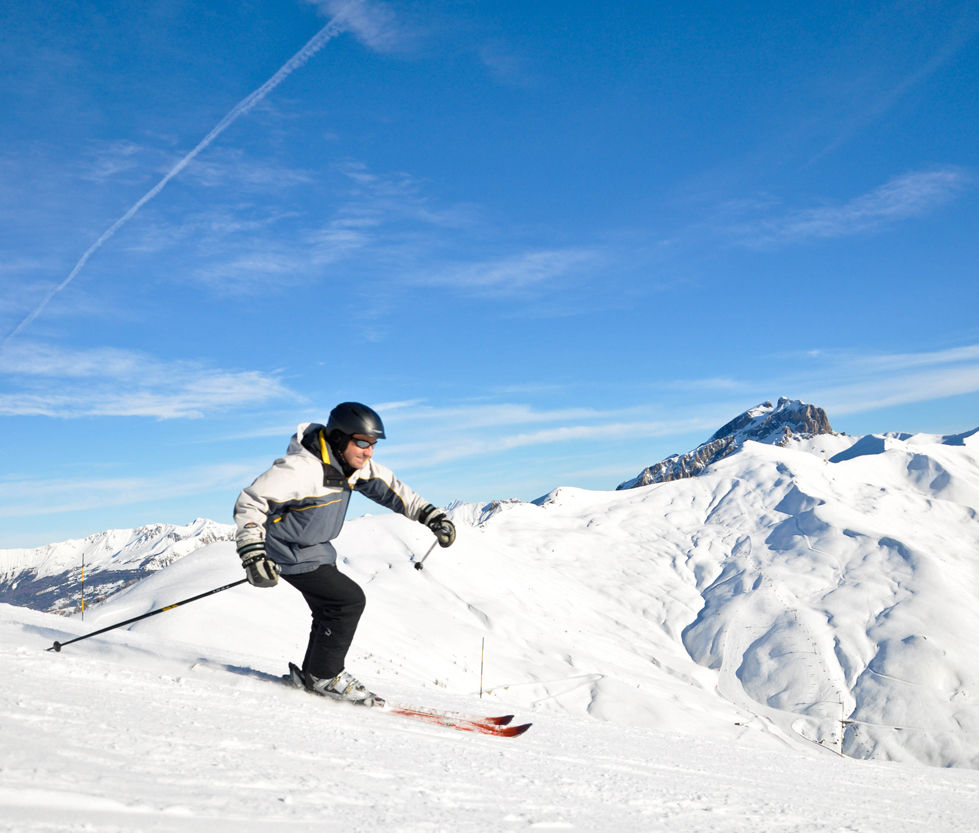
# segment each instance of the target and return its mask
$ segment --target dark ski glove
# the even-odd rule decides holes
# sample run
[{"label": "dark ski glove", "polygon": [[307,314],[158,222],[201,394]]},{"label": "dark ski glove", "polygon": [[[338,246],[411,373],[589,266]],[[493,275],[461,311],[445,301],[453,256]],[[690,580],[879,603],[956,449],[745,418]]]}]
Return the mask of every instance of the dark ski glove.
[{"label": "dark ski glove", "polygon": [[448,547],[454,542],[456,535],[454,524],[448,519],[444,512],[430,503],[422,511],[419,517],[419,522],[430,528],[435,535],[441,547]]},{"label": "dark ski glove", "polygon": [[254,586],[263,588],[275,586],[278,582],[279,570],[276,564],[267,558],[264,542],[255,542],[244,546],[238,550],[249,583]]}]

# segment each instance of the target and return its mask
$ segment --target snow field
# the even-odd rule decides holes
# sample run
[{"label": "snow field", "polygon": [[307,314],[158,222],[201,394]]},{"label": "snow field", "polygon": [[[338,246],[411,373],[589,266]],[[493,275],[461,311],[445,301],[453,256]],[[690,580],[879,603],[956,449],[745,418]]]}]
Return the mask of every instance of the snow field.
[{"label": "snow field", "polygon": [[[0,651],[6,671],[0,689],[4,727],[0,795],[0,831],[250,831],[282,830],[502,831],[547,829],[713,831],[784,830],[789,831],[972,830],[978,805],[978,773],[843,759],[830,754],[812,755],[774,744],[766,747],[608,723],[546,710],[535,711],[532,731],[514,740],[473,736],[323,701],[282,685],[258,658],[225,650],[203,659],[191,645],[124,631],[110,642],[83,641],[56,654],[40,650],[59,634],[58,618],[0,605]],[[385,691],[401,700],[494,713],[496,702],[385,680]],[[249,593],[237,587],[226,595]]]}]

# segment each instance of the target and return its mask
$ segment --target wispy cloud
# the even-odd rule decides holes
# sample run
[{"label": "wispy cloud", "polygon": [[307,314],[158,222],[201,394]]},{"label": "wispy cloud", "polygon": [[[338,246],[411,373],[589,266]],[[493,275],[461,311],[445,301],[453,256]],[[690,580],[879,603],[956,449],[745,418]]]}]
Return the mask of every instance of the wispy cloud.
[{"label": "wispy cloud", "polygon": [[516,53],[502,42],[497,40],[483,44],[478,51],[479,59],[492,78],[503,84],[521,87],[531,86],[532,77],[528,69],[526,59]]},{"label": "wispy cloud", "polygon": [[385,53],[404,51],[414,45],[419,36],[418,30],[408,25],[402,16],[398,15],[390,4],[379,0],[304,0],[318,8],[323,16],[331,17],[345,31],[349,32],[367,47],[375,51]]},{"label": "wispy cloud", "polygon": [[280,291],[299,285],[309,278],[309,259],[298,254],[287,245],[270,241],[263,245],[255,246],[253,250],[236,254],[230,259],[222,259],[216,263],[194,269],[194,278],[208,285],[218,295],[255,293],[260,294],[269,292],[271,282]]},{"label": "wispy cloud", "polygon": [[[979,393],[979,343],[939,350],[895,353],[871,353],[835,350],[811,350],[804,353],[779,354],[768,357],[773,361],[773,372],[757,370],[753,378],[712,378],[676,380],[655,385],[657,391],[684,391],[689,394],[717,394],[725,400],[692,405],[688,394],[684,408],[699,408],[700,424],[710,428],[709,433],[740,412],[765,400],[775,401],[781,395],[804,400],[825,409],[831,418],[883,410],[916,403],[935,402],[952,397]],[[979,425],[979,413],[974,424]]]},{"label": "wispy cloud", "polygon": [[[479,457],[482,462],[513,461],[512,453],[533,446],[536,460],[549,447],[559,456],[567,454],[579,467],[584,459],[612,455],[617,443],[630,443],[639,439],[702,434],[704,439],[737,412],[734,405],[693,409],[679,413],[672,408],[668,418],[658,419],[654,412],[663,409],[647,404],[605,410],[589,408],[540,408],[524,402],[463,403],[456,405],[437,407],[426,404],[426,399],[373,404],[384,419],[389,438],[378,451],[378,460],[408,474]],[[222,440],[233,441],[262,437],[288,437],[295,429],[294,423],[279,422],[253,431],[221,436]],[[620,461],[616,471],[623,479],[621,445],[616,459]],[[320,419],[325,419],[326,410],[320,410]],[[400,441],[411,436],[412,442]]]},{"label": "wispy cloud", "polygon": [[[940,350],[927,350],[915,353],[872,353],[836,350],[810,350],[803,353],[771,355],[778,370],[767,375],[762,371],[753,379],[746,379],[731,386],[730,395],[739,397],[741,411],[765,399],[775,399],[779,394],[801,399],[824,408],[831,417],[875,411],[916,403],[934,402],[951,397],[979,393],[979,345],[972,344]],[[713,384],[716,380],[706,379],[670,383],[664,387],[691,391],[716,389]]]},{"label": "wispy cloud", "polygon": [[141,167],[143,163],[144,148],[129,140],[89,142],[87,163],[81,172],[81,178],[88,181],[100,183],[116,178],[123,173],[128,173]]},{"label": "wispy cloud", "polygon": [[22,256],[11,257],[5,253],[0,253],[0,314],[14,313],[22,309],[38,296],[38,290],[34,282],[37,275],[50,270],[54,265],[53,259],[49,258]]},{"label": "wispy cloud", "polygon": [[418,405],[425,401],[424,399],[412,399],[414,400],[396,401],[380,403],[373,406],[379,413],[408,408]]},{"label": "wispy cloud", "polygon": [[621,420],[623,411],[619,409],[606,411],[583,407],[570,408],[540,409],[524,403],[505,402],[470,404],[437,407],[419,403],[410,405],[406,404],[398,416],[398,420],[411,420],[442,425],[451,424],[457,430],[481,429],[505,426],[537,424],[541,423],[556,424],[569,421],[612,419]]},{"label": "wispy cloud", "polygon": [[536,250],[477,263],[451,264],[415,278],[416,282],[429,285],[449,286],[482,294],[506,292],[511,293],[570,278],[585,269],[595,267],[602,259],[600,253],[595,250],[582,248]]},{"label": "wispy cloud", "polygon": [[592,424],[577,424],[555,425],[544,429],[514,433],[495,434],[486,430],[472,434],[447,428],[428,441],[408,444],[394,444],[384,450],[384,459],[407,469],[429,468],[469,458],[505,454],[528,446],[538,449],[534,456],[540,456],[540,448],[567,443],[583,443],[579,450],[580,456],[592,456],[596,450],[590,444],[598,441],[611,450],[615,441],[625,441],[643,438],[684,435],[700,430],[707,431],[708,425],[689,420],[647,421],[624,422],[608,419]]},{"label": "wispy cloud", "polygon": [[685,391],[721,391],[732,392],[743,391],[749,388],[749,383],[743,380],[734,379],[729,377],[709,377],[711,378],[675,380],[666,385],[671,389]]},{"label": "wispy cloud", "polygon": [[972,177],[963,169],[951,166],[928,171],[910,172],[894,178],[882,185],[841,205],[830,205],[796,211],[780,217],[758,220],[736,225],[727,229],[745,246],[760,248],[802,242],[807,240],[835,238],[873,231],[890,224],[927,214],[950,200],[972,182]]},{"label": "wispy cloud", "polygon": [[8,380],[7,391],[0,395],[0,415],[41,415],[55,417],[104,416],[140,416],[160,418],[193,418],[279,399],[298,400],[298,396],[273,375],[255,371],[229,371],[211,368],[195,362],[161,362],[138,352],[108,348],[80,351],[68,351],[42,344],[16,344],[7,349],[0,374]]},{"label": "wispy cloud", "polygon": [[[406,469],[426,469],[466,459],[504,457],[523,448],[534,447],[536,457],[547,447],[575,449],[570,453],[579,460],[592,457],[620,443],[645,438],[687,434],[700,431],[707,435],[717,427],[712,420],[713,412],[701,414],[672,413],[665,420],[657,417],[657,407],[647,404],[603,409],[575,407],[541,408],[522,402],[463,403],[447,407],[408,403],[390,415],[389,440],[382,449],[384,462]],[[410,443],[398,442],[398,435],[413,437]]]},{"label": "wispy cloud", "polygon": [[205,160],[199,159],[188,175],[204,187],[221,188],[232,186],[238,189],[259,191],[263,193],[312,184],[316,178],[313,172],[299,168],[288,167],[268,160],[251,159],[243,149],[227,148],[211,155]]},{"label": "wispy cloud", "polygon": [[[827,409],[831,419],[890,407],[979,392],[979,345],[967,345],[943,350],[888,354],[845,353],[828,351],[774,357],[778,372],[768,378],[738,379],[728,377],[678,380],[655,386],[666,400],[654,395],[649,401],[612,407],[541,407],[519,399],[458,402],[441,406],[425,399],[374,404],[384,417],[389,437],[378,453],[378,459],[410,477],[442,467],[451,471],[456,464],[510,468],[530,448],[534,460],[566,458],[575,470],[591,464],[624,480],[631,464],[636,471],[675,451],[685,451],[708,438],[719,426],[748,408],[781,395],[798,398]],[[678,438],[680,447],[646,459],[636,454],[637,447],[660,447],[659,439]],[[253,435],[288,435],[295,426],[280,425]],[[675,401],[675,390],[683,391],[682,401]]]},{"label": "wispy cloud", "polygon": [[[477,210],[470,204],[444,205],[425,193],[424,184],[405,172],[378,173],[360,162],[348,159],[334,167],[347,187],[334,189],[341,199],[323,221],[313,224],[306,218],[276,214],[258,215],[241,229],[243,209],[216,214],[212,221],[205,215],[185,225],[179,233],[199,242],[201,258],[209,262],[192,270],[195,278],[209,285],[216,292],[268,291],[268,275],[274,275],[279,288],[320,281],[337,273],[327,268],[341,263],[361,275],[378,274],[378,281],[403,281],[407,273],[413,273],[447,243],[443,231],[463,229],[473,225]],[[290,219],[289,228],[283,226],[282,219]]]},{"label": "wispy cloud", "polygon": [[[317,176],[312,172],[301,168],[289,167],[268,159],[254,158],[244,149],[232,147],[214,147],[206,157],[197,157],[192,165],[187,167],[184,178],[204,187],[213,189],[233,187],[245,191],[253,190],[265,193],[311,184]],[[165,137],[162,145],[141,145],[129,140],[90,141],[79,174],[81,179],[102,184],[108,180],[138,183],[156,176],[165,175],[181,162],[182,155],[172,149],[173,139]]]},{"label": "wispy cloud", "polygon": [[284,221],[294,221],[297,216],[296,212],[239,204],[235,206],[217,206],[209,210],[192,214],[177,223],[147,221],[144,225],[139,236],[125,246],[125,251],[149,253],[163,251],[179,246],[183,249],[195,247],[197,259],[208,259],[232,249],[237,253],[243,250],[284,248],[284,244],[274,235]]},{"label": "wispy cloud", "polygon": [[[916,403],[937,401],[945,398],[979,392],[979,345],[967,345],[939,351],[925,351],[917,353],[882,354],[820,353],[815,357],[824,380],[805,383],[812,401],[822,405],[830,413],[851,414]],[[824,381],[829,376],[832,382]]]},{"label": "wispy cloud", "polygon": [[[354,251],[370,247],[376,252],[383,253],[392,247],[392,239],[397,240],[414,229],[457,229],[472,225],[475,210],[471,204],[439,205],[423,192],[422,184],[409,174],[402,172],[383,174],[375,173],[360,161],[347,160],[337,168],[351,184],[350,191],[329,222],[307,234],[306,241],[312,249],[315,263],[332,262]],[[437,241],[430,241],[436,247]]]},{"label": "wispy cloud", "polygon": [[908,353],[864,356],[859,361],[875,371],[892,370],[898,370],[931,366],[947,365],[968,362],[979,362],[979,345],[970,345],[938,351],[930,351],[919,353]]},{"label": "wispy cloud", "polygon": [[[931,402],[951,397],[979,392],[979,366],[973,365],[963,367],[934,369],[927,372],[904,373],[881,379],[868,379],[818,390],[814,394],[829,412],[843,415],[877,410],[902,405],[925,402]],[[979,426],[979,414],[974,423]]]},{"label": "wispy cloud", "polygon": [[247,463],[192,467],[185,470],[167,472],[151,477],[28,479],[0,479],[0,517],[16,517],[61,514],[67,512],[137,504],[150,501],[158,502],[186,496],[204,494],[220,490],[234,492],[250,480],[266,461],[255,461]]},{"label": "wispy cloud", "polygon": [[406,172],[376,173],[370,170],[366,164],[357,160],[348,159],[336,167],[355,187],[351,190],[348,202],[341,209],[341,214],[347,214],[355,218],[366,215],[384,218],[399,217],[437,226],[452,228],[464,227],[473,223],[475,208],[471,203],[440,205],[422,191],[424,182]]}]

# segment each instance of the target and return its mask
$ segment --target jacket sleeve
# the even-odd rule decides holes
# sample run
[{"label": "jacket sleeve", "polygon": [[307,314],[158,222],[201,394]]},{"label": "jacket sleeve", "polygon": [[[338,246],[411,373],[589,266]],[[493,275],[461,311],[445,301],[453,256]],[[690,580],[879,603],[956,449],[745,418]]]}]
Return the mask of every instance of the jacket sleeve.
[{"label": "jacket sleeve", "polygon": [[349,480],[351,487],[382,506],[404,515],[411,520],[417,520],[422,511],[429,503],[397,478],[390,469],[369,459],[367,464],[352,475]]},{"label": "jacket sleeve", "polygon": [[[269,501],[282,502],[308,493],[311,488],[315,488],[315,481],[310,482],[309,469],[298,456],[290,454],[275,461],[272,467],[241,492],[235,504],[234,518],[237,528],[236,543],[239,550],[244,545],[265,540],[265,527],[270,506]],[[314,469],[320,469],[318,462]]]}]

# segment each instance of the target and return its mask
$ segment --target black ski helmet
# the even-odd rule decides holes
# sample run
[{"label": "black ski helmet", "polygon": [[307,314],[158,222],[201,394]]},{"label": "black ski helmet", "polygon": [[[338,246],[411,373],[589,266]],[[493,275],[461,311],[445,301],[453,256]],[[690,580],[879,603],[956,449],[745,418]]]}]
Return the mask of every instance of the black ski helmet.
[{"label": "black ski helmet", "polygon": [[331,437],[336,431],[349,437],[355,434],[359,434],[376,439],[385,439],[384,427],[380,417],[373,409],[360,403],[352,402],[346,402],[338,405],[331,411],[326,428],[327,435]]}]

